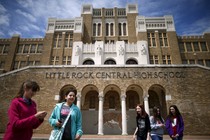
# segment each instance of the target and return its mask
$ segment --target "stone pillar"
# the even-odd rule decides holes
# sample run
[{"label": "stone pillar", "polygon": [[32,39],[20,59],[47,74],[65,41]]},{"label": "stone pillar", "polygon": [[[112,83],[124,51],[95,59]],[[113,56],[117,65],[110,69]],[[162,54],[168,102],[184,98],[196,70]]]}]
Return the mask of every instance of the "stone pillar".
[{"label": "stone pillar", "polygon": [[126,102],[125,101],[126,95],[121,95],[121,102],[122,116],[122,135],[128,135],[127,132],[127,125],[126,112]]},{"label": "stone pillar", "polygon": [[103,135],[103,98],[105,98],[101,95],[99,95],[99,108],[98,121],[98,135]]},{"label": "stone pillar", "polygon": [[77,96],[76,94],[77,100],[77,105],[80,110],[81,108],[81,92],[77,92]]},{"label": "stone pillar", "polygon": [[149,108],[149,104],[148,99],[149,95],[145,95],[144,98],[144,107],[147,114],[150,115]]}]

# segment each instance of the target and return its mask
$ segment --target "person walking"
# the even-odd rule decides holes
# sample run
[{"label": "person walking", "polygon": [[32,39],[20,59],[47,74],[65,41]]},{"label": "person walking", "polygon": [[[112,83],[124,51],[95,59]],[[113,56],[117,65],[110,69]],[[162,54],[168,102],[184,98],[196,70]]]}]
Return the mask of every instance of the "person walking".
[{"label": "person walking", "polygon": [[181,140],[183,139],[184,123],[184,122],[179,110],[176,105],[171,105],[169,108],[169,115],[167,117],[166,122],[165,126],[166,124],[166,129],[168,133],[172,140]]},{"label": "person walking", "polygon": [[3,140],[31,140],[33,133],[33,129],[35,129],[40,126],[47,114],[47,112],[45,111],[41,111],[37,112],[36,106],[37,106],[35,102],[31,99],[40,89],[39,85],[34,81],[28,80],[24,82],[23,82],[18,93],[12,101],[9,108],[8,113],[9,121],[7,125],[7,126]]},{"label": "person walking", "polygon": [[153,106],[153,116],[150,117],[151,130],[150,135],[152,140],[163,140],[164,129],[165,125],[164,122],[165,124],[164,120],[161,115],[160,108],[155,106],[154,108]]},{"label": "person walking", "polygon": [[[59,128],[64,127],[64,130],[61,137],[62,137],[62,140],[79,140],[81,137],[83,133],[82,128],[82,117],[80,109],[74,104],[74,103],[76,96],[76,90],[70,89],[66,91],[65,96],[65,101],[57,104],[56,105],[52,112],[51,117],[50,115],[49,121],[50,125],[56,130],[61,129]],[[66,126],[61,126],[64,124]],[[67,121],[66,122],[66,123],[63,122]],[[67,116],[70,115],[69,117]],[[68,120],[65,119],[67,118]]]},{"label": "person walking", "polygon": [[137,126],[133,136],[133,139],[140,140],[145,140],[147,139],[148,131],[149,133],[151,129],[150,124],[149,116],[146,112],[143,105],[137,104],[136,109],[137,114],[136,119],[136,124]]}]

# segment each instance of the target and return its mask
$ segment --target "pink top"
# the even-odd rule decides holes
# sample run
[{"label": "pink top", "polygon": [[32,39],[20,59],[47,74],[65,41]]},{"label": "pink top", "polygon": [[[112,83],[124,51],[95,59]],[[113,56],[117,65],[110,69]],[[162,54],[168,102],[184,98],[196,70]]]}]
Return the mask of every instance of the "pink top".
[{"label": "pink top", "polygon": [[31,100],[31,104],[30,105],[26,103],[23,99],[24,98],[14,98],[11,103],[10,107],[8,111],[9,123],[8,121],[7,127],[3,140],[31,140],[33,132],[33,129],[35,129],[44,121],[38,119],[34,116],[37,112],[36,108],[36,104],[35,102]]}]

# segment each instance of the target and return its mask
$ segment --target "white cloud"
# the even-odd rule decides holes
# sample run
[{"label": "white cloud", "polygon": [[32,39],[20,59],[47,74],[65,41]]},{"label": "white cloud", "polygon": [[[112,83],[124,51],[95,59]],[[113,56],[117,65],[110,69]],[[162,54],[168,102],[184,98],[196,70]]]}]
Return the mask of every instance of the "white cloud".
[{"label": "white cloud", "polygon": [[0,4],[0,25],[3,26],[9,26],[10,19],[9,18],[9,14],[8,14],[6,9],[5,9],[3,5]]},{"label": "white cloud", "polygon": [[17,9],[16,12],[17,13],[25,17],[31,21],[32,22],[36,22],[36,18],[32,15],[28,13],[24,12],[19,9]]}]

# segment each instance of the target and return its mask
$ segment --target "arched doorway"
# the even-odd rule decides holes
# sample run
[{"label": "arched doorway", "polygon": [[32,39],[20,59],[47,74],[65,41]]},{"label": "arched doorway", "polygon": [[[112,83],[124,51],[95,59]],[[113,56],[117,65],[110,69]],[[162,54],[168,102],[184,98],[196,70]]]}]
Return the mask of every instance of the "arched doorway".
[{"label": "arched doorway", "polygon": [[137,104],[143,104],[143,100],[142,95],[143,97],[143,91],[141,87],[137,85],[131,85],[129,86],[128,87],[126,93],[126,104],[127,116],[126,114],[127,120],[127,133],[130,135],[132,135],[134,132],[136,128],[136,122],[135,120],[136,116],[136,112],[135,108]]},{"label": "arched doorway", "polygon": [[120,93],[120,88],[115,85],[108,85],[104,90],[104,98],[103,115],[103,122],[104,134],[109,135],[120,135],[122,132],[122,117],[121,110]]},{"label": "arched doorway", "polygon": [[166,102],[165,95],[165,90],[161,85],[155,84],[157,85],[152,85],[149,89],[148,93],[149,95],[149,101],[150,115],[153,115],[152,110],[153,107],[156,106],[160,107],[162,116],[164,117],[162,118],[166,118],[167,114]]},{"label": "arched doorway", "polygon": [[94,85],[88,85],[84,87],[81,93],[83,98],[82,99],[82,104],[81,108],[82,114],[82,125],[84,134],[97,134],[98,130],[98,106],[99,101],[98,96],[98,90],[96,86]]}]

